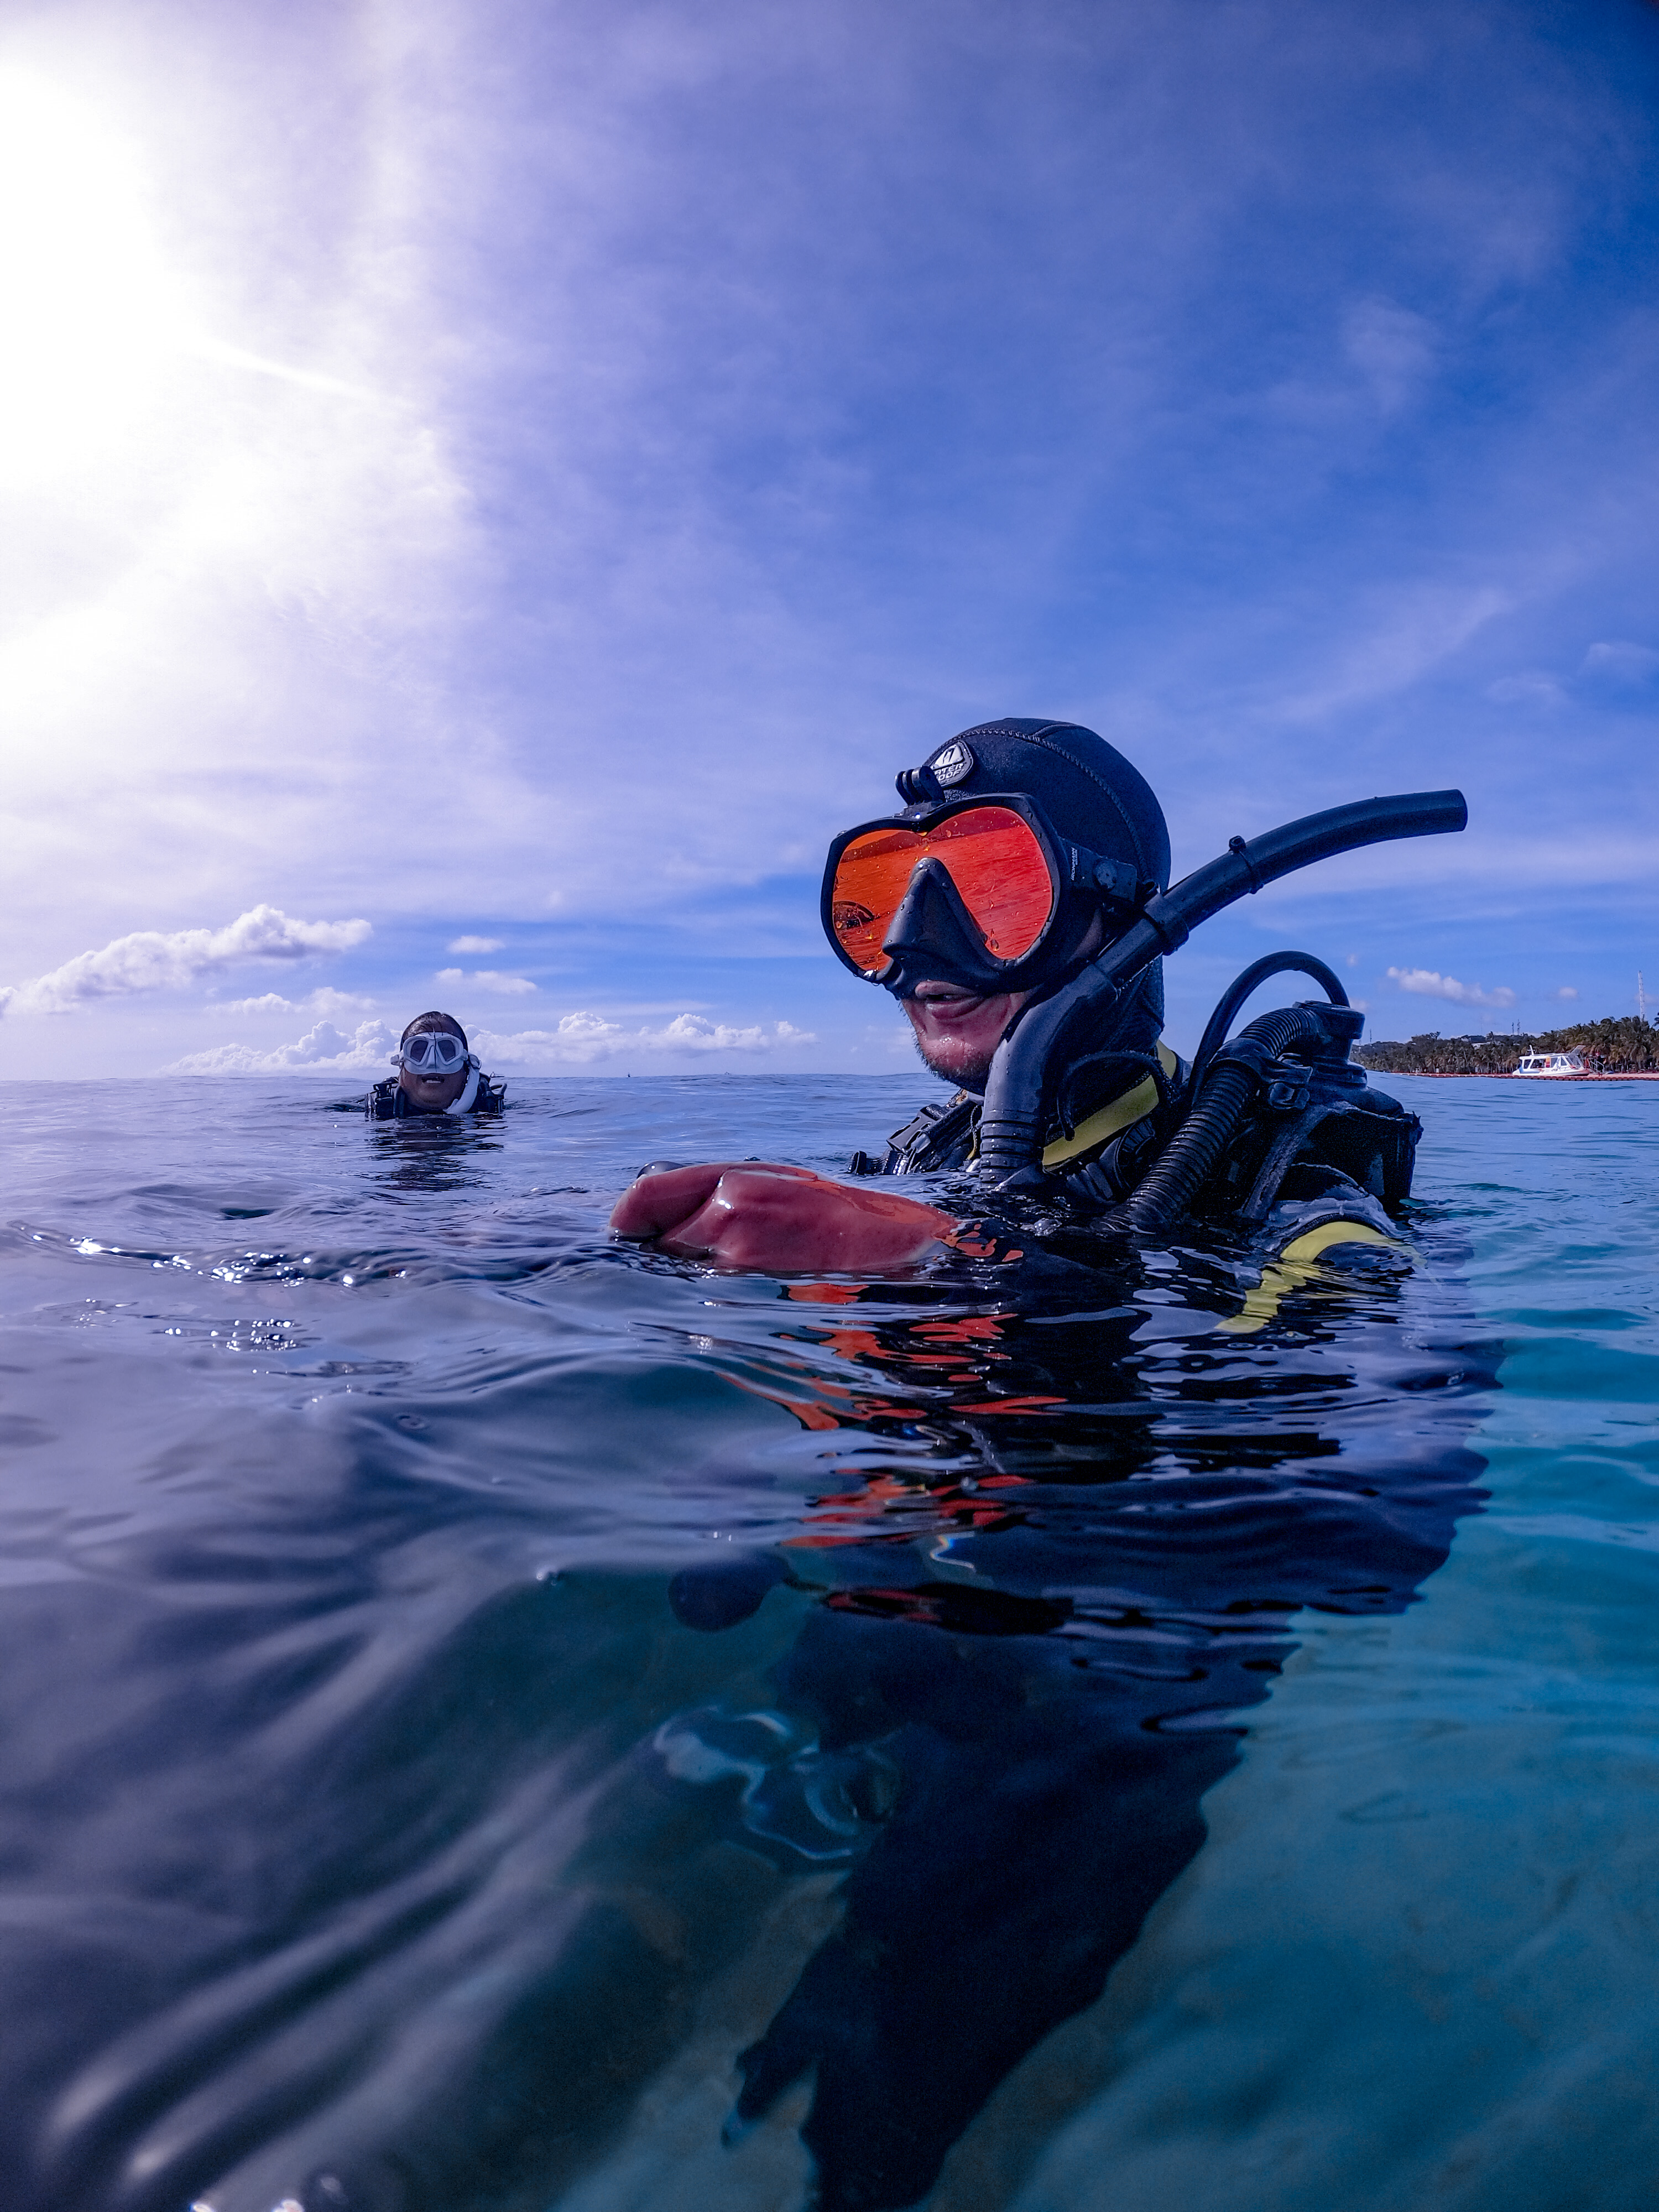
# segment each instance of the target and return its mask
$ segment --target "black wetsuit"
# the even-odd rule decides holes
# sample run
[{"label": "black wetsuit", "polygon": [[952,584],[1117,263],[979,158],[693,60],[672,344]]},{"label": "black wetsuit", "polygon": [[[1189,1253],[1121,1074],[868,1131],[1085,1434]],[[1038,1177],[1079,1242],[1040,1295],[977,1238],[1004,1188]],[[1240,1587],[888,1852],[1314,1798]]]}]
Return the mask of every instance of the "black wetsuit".
[{"label": "black wetsuit", "polygon": [[[1044,1154],[1044,1165],[1069,1199],[1090,1212],[1115,1203],[1130,1191],[1175,1121],[1175,1109],[1189,1071],[1160,1038],[1164,1006],[1160,963],[1154,963],[1126,1006],[1058,1085]],[[968,1166],[976,1155],[982,1100],[976,1093],[960,1090],[949,1102],[928,1103],[890,1137],[884,1158],[855,1152],[850,1170],[864,1176],[945,1172]]]},{"label": "black wetsuit", "polygon": [[[820,1757],[836,1762],[853,1807],[870,1801],[866,1843],[847,1876],[842,1923],[811,1958],[763,2037],[742,2054],[738,2119],[752,2122],[809,2073],[815,2087],[802,2135],[817,2164],[820,2212],[882,2212],[917,2203],[934,2185],[946,2152],[1001,2079],[1055,2027],[1095,2002],[1155,1902],[1204,1844],[1203,1796],[1237,1760],[1241,1711],[1261,1701],[1291,1651],[1295,1613],[1395,1613],[1443,1561],[1456,1518],[1478,1505],[1480,1459],[1465,1441],[1492,1364],[1455,1310],[1401,1332],[1393,1285],[1361,1272],[1352,1291],[1289,1292],[1251,1353],[1251,1382],[1228,1387],[1224,1336],[1204,1356],[1203,1316],[1178,1361],[1169,1338],[1139,1341],[1141,1285],[1169,1295],[1120,1239],[1095,1270],[1007,1269],[1011,1290],[976,1322],[915,1317],[914,1290],[872,1285],[836,1316],[860,1330],[857,1358],[912,1386],[865,1427],[889,1426],[915,1483],[924,1437],[941,1469],[937,1489],[872,1491],[866,1545],[839,1534],[833,1553],[774,1554],[799,1584],[827,1589],[775,1677],[779,1705],[811,1717]],[[950,1403],[916,1407],[915,1383],[948,1382]],[[681,1582],[675,1607],[712,1598]],[[1208,1295],[1195,1267],[1185,1297]]]},{"label": "black wetsuit", "polygon": [[[1385,1206],[1395,1207],[1409,1195],[1420,1121],[1395,1099],[1370,1087],[1339,1034],[1322,1054],[1291,1060],[1249,1054],[1249,1035],[1215,1056],[1243,1054],[1255,1090],[1249,1105],[1187,1211],[1254,1231],[1283,1205],[1353,1201],[1359,1214],[1386,1231]],[[1085,1219],[1115,1207],[1139,1187],[1191,1105],[1191,1068],[1161,1042],[1162,985],[1152,970],[1109,1034],[1076,1060],[1056,1084],[1042,1148],[1043,1198]],[[890,1137],[884,1158],[855,1152],[850,1170],[861,1176],[946,1173],[970,1166],[976,1156],[983,1100],[961,1090],[947,1103],[930,1103]]]},{"label": "black wetsuit", "polygon": [[[1106,1216],[1142,1181],[1182,1118],[1190,1071],[1156,1040],[1162,993],[1058,1085],[1038,1190],[995,1206],[978,1280],[992,1299],[976,1322],[881,1317],[916,1293],[872,1284],[838,1311],[864,1367],[949,1389],[950,1404],[891,1413],[895,1438],[933,1440],[942,1547],[896,1546],[881,1520],[915,1504],[872,1504],[866,1582],[848,1553],[777,1679],[781,1705],[811,1713],[822,1753],[885,1774],[889,1803],[847,1880],[843,1923],[811,1960],[763,2037],[742,2055],[738,2118],[754,2120],[809,2071],[816,2085],[802,2135],[817,2161],[820,2212],[882,2212],[917,2203],[934,2185],[947,2150],[1008,2070],[1060,2022],[1094,2002],[1156,1901],[1204,1843],[1203,1795],[1234,1765],[1241,1728],[1226,1716],[1260,1701],[1291,1650],[1288,1617],[1305,1605],[1341,1613],[1399,1611],[1444,1558],[1455,1519],[1480,1498],[1456,1401],[1491,1381],[1491,1358],[1451,1330],[1405,1379],[1385,1327],[1359,1355],[1378,1377],[1341,1376],[1343,1340],[1295,1304],[1309,1271],[1271,1263],[1345,1245],[1358,1272],[1355,1304],[1392,1316],[1395,1294],[1364,1271],[1399,1267],[1401,1249],[1388,1207],[1407,1195],[1419,1122],[1395,1101],[1370,1090],[1339,1036],[1326,1061],[1241,1060],[1260,1080],[1182,1231],[1182,1244],[1212,1245],[1218,1326],[1249,1335],[1273,1323],[1249,1386],[1230,1386],[1198,1321],[1179,1367],[1141,1338],[1147,1262]],[[974,1160],[982,1101],[963,1092],[897,1130],[882,1162],[855,1158],[855,1172],[895,1175],[961,1170]],[[1243,1313],[1230,1296],[1243,1229],[1258,1264],[1269,1255]],[[1433,1381],[1440,1433],[1431,1446],[1415,1427],[1411,1392]],[[718,1610],[717,1589],[682,1580],[676,1607]],[[1200,1309],[1207,1295],[1201,1262],[1185,1295]],[[1398,1412],[1372,1419],[1395,1387],[1407,1390]]]},{"label": "black wetsuit", "polygon": [[[398,1078],[392,1077],[375,1083],[363,1102],[366,1116],[374,1121],[404,1120],[436,1121],[446,1117],[447,1109],[428,1113],[416,1107],[402,1087]],[[505,1084],[481,1074],[474,1103],[465,1111],[470,1115],[498,1115],[505,1109]]]}]

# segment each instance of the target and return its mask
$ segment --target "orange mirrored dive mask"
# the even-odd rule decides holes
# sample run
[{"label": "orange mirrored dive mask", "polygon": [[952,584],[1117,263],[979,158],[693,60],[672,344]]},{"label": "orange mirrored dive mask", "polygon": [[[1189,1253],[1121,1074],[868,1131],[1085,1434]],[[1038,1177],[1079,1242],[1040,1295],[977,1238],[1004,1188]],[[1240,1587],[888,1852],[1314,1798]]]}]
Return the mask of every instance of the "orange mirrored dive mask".
[{"label": "orange mirrored dive mask", "polygon": [[943,979],[980,990],[1028,988],[1046,970],[1069,959],[1091,917],[1107,903],[1132,908],[1139,891],[1133,868],[1056,838],[1036,803],[1018,793],[958,801],[861,826],[836,839],[830,851],[822,899],[824,929],[839,957],[855,972],[904,996],[922,979]]}]

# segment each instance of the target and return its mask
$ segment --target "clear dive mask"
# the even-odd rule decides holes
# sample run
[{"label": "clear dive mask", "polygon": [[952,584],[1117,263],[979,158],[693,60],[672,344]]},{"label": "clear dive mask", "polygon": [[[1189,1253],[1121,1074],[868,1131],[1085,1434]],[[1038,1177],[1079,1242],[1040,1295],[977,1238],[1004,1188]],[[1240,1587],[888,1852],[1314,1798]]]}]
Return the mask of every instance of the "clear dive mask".
[{"label": "clear dive mask", "polygon": [[418,1032],[404,1040],[398,1049],[389,1056],[393,1066],[405,1067],[420,1075],[442,1077],[455,1074],[465,1067],[477,1069],[482,1062],[453,1032]]}]

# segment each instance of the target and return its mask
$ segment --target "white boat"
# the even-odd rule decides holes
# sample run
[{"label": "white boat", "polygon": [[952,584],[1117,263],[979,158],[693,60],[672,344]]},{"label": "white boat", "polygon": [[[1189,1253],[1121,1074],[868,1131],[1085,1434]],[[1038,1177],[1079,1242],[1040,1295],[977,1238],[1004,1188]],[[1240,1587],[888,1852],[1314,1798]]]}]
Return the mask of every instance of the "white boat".
[{"label": "white boat", "polygon": [[1519,1077],[1556,1078],[1583,1076],[1588,1073],[1581,1053],[1575,1049],[1565,1053],[1532,1052],[1522,1056],[1515,1073]]}]

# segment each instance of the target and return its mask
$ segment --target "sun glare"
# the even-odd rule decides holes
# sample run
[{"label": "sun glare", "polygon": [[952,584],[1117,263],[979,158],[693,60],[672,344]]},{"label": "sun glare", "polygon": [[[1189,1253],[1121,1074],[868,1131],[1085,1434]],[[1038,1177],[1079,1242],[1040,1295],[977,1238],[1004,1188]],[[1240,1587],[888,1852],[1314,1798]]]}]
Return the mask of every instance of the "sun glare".
[{"label": "sun glare", "polygon": [[179,289],[165,265],[146,210],[146,179],[137,151],[99,115],[38,76],[0,68],[0,298],[5,301],[7,335],[0,349],[0,481],[16,489],[40,485],[109,456],[134,440],[154,399],[167,358],[184,342],[186,322]]}]

